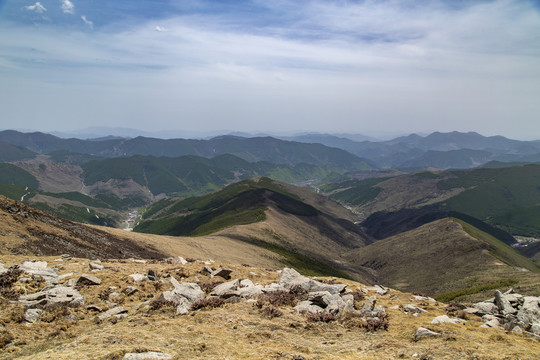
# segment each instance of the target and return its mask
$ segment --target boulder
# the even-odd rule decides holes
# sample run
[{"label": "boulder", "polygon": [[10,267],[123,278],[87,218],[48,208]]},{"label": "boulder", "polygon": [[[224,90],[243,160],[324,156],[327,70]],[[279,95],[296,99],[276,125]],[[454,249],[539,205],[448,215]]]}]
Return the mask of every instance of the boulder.
[{"label": "boulder", "polygon": [[172,356],[166,353],[150,351],[151,352],[133,353],[126,353],[123,358],[123,360],[165,360],[172,359]]},{"label": "boulder", "polygon": [[98,317],[100,320],[104,320],[113,316],[121,314],[124,314],[128,312],[128,310],[121,306],[117,306],[117,307],[111,309],[98,316]]},{"label": "boulder", "polygon": [[525,329],[527,329],[534,323],[540,323],[540,314],[539,297],[527,296],[523,296],[523,304],[519,307],[517,315],[517,319],[518,319]]},{"label": "boulder", "polygon": [[283,286],[284,288],[288,290],[295,286],[300,286],[305,290],[309,292],[311,287],[312,280],[302,275],[295,270],[288,268],[284,268],[281,272],[279,281],[279,285]]},{"label": "boulder", "polygon": [[416,332],[414,337],[417,339],[425,337],[431,337],[440,336],[441,334],[428,329],[423,327],[419,327]]},{"label": "boulder", "polygon": [[93,275],[83,274],[78,278],[76,285],[97,285],[101,284],[101,280]]},{"label": "boulder", "polygon": [[226,298],[233,296],[235,296],[240,284],[238,279],[232,281],[223,283],[219,285],[218,285],[212,290],[211,295]]},{"label": "boulder", "polygon": [[529,329],[529,333],[530,332],[536,335],[540,335],[540,323],[533,323]]},{"label": "boulder", "polygon": [[483,302],[476,303],[472,306],[477,309],[479,315],[490,314],[497,314],[498,312],[498,307],[492,302],[485,301]]},{"label": "boulder", "polygon": [[300,313],[315,313],[324,312],[324,310],[320,307],[311,303],[311,301],[302,301],[293,308],[295,310]]},{"label": "boulder", "polygon": [[[173,291],[174,293],[179,295],[187,299],[191,302],[201,300],[205,298],[205,294],[203,290],[195,283],[185,282],[177,285]],[[171,279],[175,279],[172,276]]]},{"label": "boulder", "polygon": [[58,276],[56,272],[51,268],[47,266],[47,262],[41,261],[28,260],[22,262],[19,268],[28,274],[41,277],[46,281],[47,285],[54,285],[58,284]]},{"label": "boulder", "polygon": [[51,288],[32,294],[24,295],[19,297],[19,303],[28,308],[32,308],[52,305],[61,304],[68,306],[79,306],[84,304],[84,297],[74,288],[62,286],[56,286],[58,287]]},{"label": "boulder", "polygon": [[464,320],[456,318],[451,318],[446,315],[442,315],[434,318],[431,322],[431,324],[451,323],[454,324],[460,324],[465,321]]},{"label": "boulder", "polygon": [[373,312],[376,302],[376,296],[372,296],[366,300],[364,304],[360,310],[360,313],[365,316],[370,316]]},{"label": "boulder", "polygon": [[224,268],[219,268],[211,273],[211,277],[214,277],[218,276],[228,280],[230,279],[230,274],[231,274],[233,270],[232,269]]},{"label": "boulder", "polygon": [[497,307],[500,314],[504,315],[513,314],[517,313],[517,310],[513,308],[509,300],[498,290],[496,290],[495,293],[495,304]]}]

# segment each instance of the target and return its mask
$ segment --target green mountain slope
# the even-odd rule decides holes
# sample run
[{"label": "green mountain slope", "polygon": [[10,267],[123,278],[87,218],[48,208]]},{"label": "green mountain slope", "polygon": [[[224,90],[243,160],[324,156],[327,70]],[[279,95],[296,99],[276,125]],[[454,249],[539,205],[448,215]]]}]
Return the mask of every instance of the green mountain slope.
[{"label": "green mountain slope", "polygon": [[463,221],[445,218],[431,222],[409,231],[392,236],[367,246],[350,251],[345,256],[347,260],[373,270],[381,283],[406,291],[418,291],[434,295],[446,296],[445,301],[450,301],[459,296],[484,296],[493,288],[511,285],[516,285],[537,293],[540,282],[539,268],[505,243]]},{"label": "green mountain slope", "polygon": [[32,158],[37,154],[25,148],[13,145],[4,141],[0,141],[0,161],[5,161],[5,162],[22,160]]},{"label": "green mountain slope", "polygon": [[159,234],[188,236],[205,235],[231,226],[248,224],[264,220],[266,207],[273,201],[282,210],[289,214],[303,216],[315,216],[319,213],[315,208],[303,202],[296,196],[283,190],[268,178],[263,178],[257,181],[249,180],[231,185],[218,192],[198,197],[181,200],[166,200],[152,205],[144,215],[143,220],[134,230],[138,231]]}]

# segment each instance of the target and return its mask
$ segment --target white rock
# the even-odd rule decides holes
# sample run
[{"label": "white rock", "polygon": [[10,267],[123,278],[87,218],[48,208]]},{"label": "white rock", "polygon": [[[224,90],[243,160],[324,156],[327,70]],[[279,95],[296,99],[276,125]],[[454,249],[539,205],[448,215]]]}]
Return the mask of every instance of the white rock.
[{"label": "white rock", "polygon": [[451,318],[446,315],[442,315],[437,317],[435,317],[431,322],[431,324],[450,323],[455,324],[460,324],[464,321],[461,319],[455,318]]},{"label": "white rock", "polygon": [[146,274],[132,274],[128,276],[130,277],[136,282],[138,282],[148,280],[148,278]]},{"label": "white rock", "polygon": [[150,351],[152,352],[134,353],[126,353],[123,358],[123,360],[165,360],[172,359],[172,356],[168,354],[160,352],[156,352]]},{"label": "white rock", "polygon": [[428,337],[440,336],[441,334],[430,330],[426,328],[422,327],[419,327],[416,332],[415,334],[415,338]]}]

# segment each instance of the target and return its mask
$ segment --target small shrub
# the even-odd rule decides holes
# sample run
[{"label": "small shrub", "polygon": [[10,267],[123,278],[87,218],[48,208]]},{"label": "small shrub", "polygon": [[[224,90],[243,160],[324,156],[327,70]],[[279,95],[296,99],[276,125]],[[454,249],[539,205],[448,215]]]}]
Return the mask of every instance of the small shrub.
[{"label": "small shrub", "polygon": [[369,331],[374,332],[378,330],[388,330],[389,323],[387,319],[384,317],[380,317],[382,318],[367,318],[366,320],[366,324],[365,328]]},{"label": "small shrub", "polygon": [[225,302],[222,298],[216,297],[211,297],[204,299],[193,302],[191,306],[192,310],[196,310],[204,308],[216,308],[222,306]]},{"label": "small shrub", "polygon": [[299,300],[304,301],[302,300],[307,300],[308,296],[308,291],[301,286],[299,285],[294,285],[289,289],[289,293],[293,295]]},{"label": "small shrub", "polygon": [[223,283],[223,281],[214,281],[216,282],[203,283],[199,284],[200,288],[206,293],[208,294],[209,293],[217,286]]},{"label": "small shrub", "polygon": [[276,317],[281,317],[283,314],[283,312],[276,308],[272,306],[265,306],[267,307],[263,307],[260,311],[261,314],[271,319],[275,318]]},{"label": "small shrub", "polygon": [[335,316],[329,313],[323,312],[318,312],[316,313],[312,313],[307,316],[307,321],[310,322],[323,322],[328,323],[336,320]]},{"label": "small shrub", "polygon": [[4,273],[0,274],[0,288],[9,288],[17,281],[19,277],[23,272],[19,267],[20,266],[16,265],[11,267],[6,271]]},{"label": "small shrub", "polygon": [[164,307],[176,307],[176,304],[173,302],[169,300],[166,300],[162,298],[158,298],[158,299],[151,301],[149,305],[149,309],[153,311],[158,310]]},{"label": "small shrub", "polygon": [[109,299],[109,295],[112,293],[112,289],[108,288],[101,291],[98,295],[99,299],[103,301],[107,300]]},{"label": "small shrub", "polygon": [[0,329],[0,348],[2,348],[13,341],[14,337],[13,336],[8,330],[4,329]]},{"label": "small shrub", "polygon": [[0,325],[6,325],[10,323],[19,323],[23,321],[25,310],[23,306],[19,304],[12,304],[4,300],[0,300]]},{"label": "small shrub", "polygon": [[416,291],[414,291],[413,293],[412,291],[412,295],[420,296],[425,297],[426,297],[428,296],[424,293]]},{"label": "small shrub", "polygon": [[55,304],[53,305],[46,306],[40,316],[40,321],[50,323],[57,320],[61,319],[70,314],[70,310],[66,305],[60,304]]},{"label": "small shrub", "polygon": [[365,297],[366,296],[362,293],[357,291],[353,291],[352,293],[354,300],[354,308],[358,310],[362,308]]},{"label": "small shrub", "polygon": [[269,303],[274,306],[294,306],[296,303],[296,296],[288,291],[279,290],[270,292],[269,292],[260,296],[258,300],[260,301]]}]

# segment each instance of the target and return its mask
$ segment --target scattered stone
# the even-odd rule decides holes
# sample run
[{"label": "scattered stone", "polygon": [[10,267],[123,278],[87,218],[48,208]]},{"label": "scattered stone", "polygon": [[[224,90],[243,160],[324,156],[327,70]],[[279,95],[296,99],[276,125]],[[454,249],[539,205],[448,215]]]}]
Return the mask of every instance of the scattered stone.
[{"label": "scattered stone", "polygon": [[407,304],[403,306],[404,311],[408,313],[424,313],[428,312],[426,310],[421,308],[416,305],[412,304]]},{"label": "scattered stone", "polygon": [[64,286],[69,287],[75,287],[77,284],[78,278],[72,278],[68,280],[64,283]]},{"label": "scattered stone", "polygon": [[148,280],[152,281],[156,281],[157,279],[157,275],[155,271],[156,270],[150,269],[149,269],[146,276],[147,276]]},{"label": "scattered stone", "polygon": [[497,319],[493,319],[493,320],[487,322],[480,326],[482,328],[495,328],[499,327],[500,323]]},{"label": "scattered stone", "polygon": [[515,333],[522,334],[523,334],[523,329],[522,331],[521,327],[517,326],[515,326],[511,331]]},{"label": "scattered stone", "polygon": [[89,268],[92,270],[100,271],[104,269],[104,266],[96,262],[90,262],[89,264]]},{"label": "scattered stone", "polygon": [[148,263],[147,262],[146,260],[140,259],[135,259],[131,258],[130,260],[135,263],[144,264]]},{"label": "scattered stone", "polygon": [[123,358],[123,360],[165,360],[172,359],[172,356],[166,353],[150,351],[151,352],[133,353],[126,353]]},{"label": "scattered stone", "polygon": [[69,321],[72,322],[77,322],[79,319],[73,314],[69,314],[64,317],[64,318]]},{"label": "scattered stone", "polygon": [[214,271],[211,267],[207,266],[204,266],[204,267],[201,271],[202,274],[205,274],[209,275],[213,273]]},{"label": "scattered stone", "polygon": [[176,265],[185,265],[189,263],[189,262],[182,257],[180,256],[179,256],[172,258],[171,263],[171,264]]},{"label": "scattered stone", "polygon": [[415,335],[415,339],[421,338],[424,337],[429,337],[440,336],[441,334],[428,329],[423,327],[419,327],[416,332]]},{"label": "scattered stone", "polygon": [[72,272],[64,274],[58,276],[58,281],[61,281],[65,279],[74,275],[74,273]]},{"label": "scattered stone", "polygon": [[92,275],[86,274],[82,274],[79,278],[76,283],[78,285],[99,285],[101,284],[101,280],[98,278]]},{"label": "scattered stone", "polygon": [[449,323],[456,324],[460,324],[465,321],[464,320],[456,318],[451,318],[446,315],[442,315],[434,318],[431,322],[431,324]]},{"label": "scattered stone", "polygon": [[211,277],[219,276],[227,280],[230,279],[230,274],[231,274],[233,270],[232,269],[224,268],[218,268],[218,269],[211,273]]},{"label": "scattered stone", "polygon": [[109,294],[108,297],[109,299],[113,299],[122,296],[117,292],[113,292]]},{"label": "scattered stone", "polygon": [[124,292],[127,296],[130,296],[139,291],[139,289],[135,287],[131,286],[127,286]]},{"label": "scattered stone", "polygon": [[86,306],[86,309],[91,311],[102,312],[103,312],[102,308],[96,305],[90,305]]},{"label": "scattered stone", "polygon": [[540,335],[540,323],[533,323],[529,329],[529,333],[530,332],[536,335]]},{"label": "scattered stone", "polygon": [[131,277],[135,282],[139,282],[143,281],[148,280],[148,279],[147,275],[143,274],[132,274],[128,276]]},{"label": "scattered stone", "polygon": [[58,304],[63,304],[69,306],[79,306],[84,304],[84,297],[74,288],[62,286],[58,286],[32,294],[20,296],[18,302],[27,308],[31,308],[40,307]]},{"label": "scattered stone", "polygon": [[121,306],[119,306],[108,310],[97,317],[101,320],[104,320],[109,318],[115,315],[123,314],[128,312],[128,310]]},{"label": "scattered stone", "polygon": [[40,309],[27,309],[24,314],[24,320],[30,323],[34,323],[38,321],[42,312],[42,310]]}]

